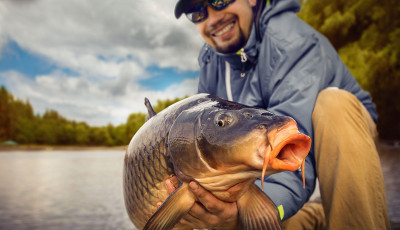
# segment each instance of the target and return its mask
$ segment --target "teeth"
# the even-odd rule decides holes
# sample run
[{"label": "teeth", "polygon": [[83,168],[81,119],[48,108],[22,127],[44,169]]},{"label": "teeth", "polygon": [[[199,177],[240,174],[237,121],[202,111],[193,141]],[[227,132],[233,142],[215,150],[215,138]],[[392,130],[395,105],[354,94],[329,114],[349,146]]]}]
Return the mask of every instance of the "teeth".
[{"label": "teeth", "polygon": [[219,36],[220,36],[230,30],[234,25],[234,23],[228,25],[227,26],[217,33],[214,35]]}]

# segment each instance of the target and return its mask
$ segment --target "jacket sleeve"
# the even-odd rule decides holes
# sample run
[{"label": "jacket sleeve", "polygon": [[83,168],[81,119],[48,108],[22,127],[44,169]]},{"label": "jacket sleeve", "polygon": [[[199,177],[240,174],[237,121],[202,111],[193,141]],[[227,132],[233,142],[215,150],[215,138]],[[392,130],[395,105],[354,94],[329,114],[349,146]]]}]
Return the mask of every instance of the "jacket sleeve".
[{"label": "jacket sleeve", "polygon": [[[298,124],[300,131],[310,136],[313,140],[312,114],[318,93],[323,89],[329,87],[336,87],[345,89],[356,94],[361,90],[355,80],[341,61],[336,52],[327,39],[304,23],[293,14],[283,14],[271,20],[264,38],[268,39],[264,51],[266,55],[266,72],[260,80],[264,99],[268,105],[268,110],[276,114],[290,116],[294,118]],[[305,165],[306,188],[303,187],[300,171],[279,173],[265,178],[264,191],[279,208],[282,217],[286,219],[295,214],[308,200],[314,190],[316,177],[313,144]]]}]

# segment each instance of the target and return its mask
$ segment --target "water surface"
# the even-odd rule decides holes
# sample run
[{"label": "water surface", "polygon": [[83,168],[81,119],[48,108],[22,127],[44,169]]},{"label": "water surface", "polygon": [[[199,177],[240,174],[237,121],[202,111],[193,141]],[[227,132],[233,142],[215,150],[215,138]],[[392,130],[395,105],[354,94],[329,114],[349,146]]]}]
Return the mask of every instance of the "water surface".
[{"label": "water surface", "polygon": [[19,230],[29,229],[48,230],[78,229],[87,230],[94,229],[98,230],[119,229],[134,229],[126,213],[123,199],[122,186],[122,167],[124,151],[120,150],[107,151],[98,150],[94,151],[25,151],[0,153],[0,229]]},{"label": "water surface", "polygon": [[[0,152],[0,230],[92,230],[120,230],[134,229],[126,213],[123,199],[122,186],[122,166],[124,151],[119,150],[107,151],[30,151]],[[398,176],[400,171],[400,149],[381,145],[380,150],[382,167],[385,180],[388,208],[392,229],[400,229],[400,181]]]}]

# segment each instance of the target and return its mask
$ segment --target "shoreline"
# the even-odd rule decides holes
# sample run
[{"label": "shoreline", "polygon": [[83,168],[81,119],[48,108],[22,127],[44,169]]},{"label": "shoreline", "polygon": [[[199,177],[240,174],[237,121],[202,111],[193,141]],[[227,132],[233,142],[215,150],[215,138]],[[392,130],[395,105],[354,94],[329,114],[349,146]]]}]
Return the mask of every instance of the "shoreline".
[{"label": "shoreline", "polygon": [[[59,145],[17,145],[13,146],[5,145],[0,145],[0,154],[5,152],[22,151],[50,151],[48,152],[55,151],[63,150],[74,151],[79,151],[102,150],[118,150],[125,151],[129,145],[117,146],[93,146],[63,145],[57,146]],[[375,143],[377,148],[380,155],[385,152],[391,152],[400,154],[400,141],[395,141],[379,140]]]},{"label": "shoreline", "polygon": [[28,151],[26,152],[35,151],[50,151],[48,152],[61,150],[76,151],[80,151],[101,150],[119,150],[123,151],[126,150],[127,146],[111,146],[113,147],[107,146],[60,146],[38,145],[26,145],[10,146],[6,146],[2,145],[1,147],[0,145],[0,154],[3,153],[7,152],[20,151]]}]

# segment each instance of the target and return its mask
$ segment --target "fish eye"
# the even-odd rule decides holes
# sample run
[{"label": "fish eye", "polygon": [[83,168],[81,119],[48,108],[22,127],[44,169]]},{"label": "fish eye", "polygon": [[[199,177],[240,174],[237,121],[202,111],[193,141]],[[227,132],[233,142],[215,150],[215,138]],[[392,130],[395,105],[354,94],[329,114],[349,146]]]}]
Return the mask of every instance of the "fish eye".
[{"label": "fish eye", "polygon": [[230,125],[232,123],[233,119],[231,115],[227,113],[221,113],[216,116],[215,123],[218,127],[224,127]]},{"label": "fish eye", "polygon": [[245,118],[252,118],[252,114],[249,112],[244,112],[243,114]]}]

